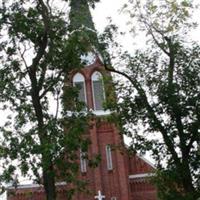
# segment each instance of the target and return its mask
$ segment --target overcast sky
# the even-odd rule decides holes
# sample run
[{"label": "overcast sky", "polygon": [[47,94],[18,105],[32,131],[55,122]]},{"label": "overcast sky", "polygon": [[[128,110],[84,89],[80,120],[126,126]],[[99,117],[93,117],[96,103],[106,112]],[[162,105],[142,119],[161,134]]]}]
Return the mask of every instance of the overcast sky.
[{"label": "overcast sky", "polygon": [[[115,23],[120,26],[122,30],[126,30],[127,28],[126,24],[127,20],[127,16],[124,14],[119,12],[119,11],[122,7],[128,0],[101,0],[101,2],[96,4],[96,6],[95,10],[92,11],[93,18],[95,22],[95,25],[98,31],[102,32],[105,27],[108,23],[107,19],[108,17],[112,17],[114,23]],[[134,41],[133,38],[130,38],[130,36],[126,38],[125,37],[123,43],[127,45],[127,49],[133,48],[132,47],[132,45],[140,43],[142,46],[144,42],[144,38],[142,38],[142,37]],[[200,27],[198,26],[195,30],[191,32],[191,38],[196,41],[200,42]],[[198,23],[200,22],[200,13],[198,8],[194,14],[194,21]],[[193,1],[195,5],[200,3],[199,0],[193,0]]]},{"label": "overcast sky", "polygon": [[[114,22],[118,24],[122,29],[125,29],[126,25],[126,16],[122,15],[119,14],[119,10],[127,0],[101,0],[101,3],[98,3],[96,6],[95,10],[92,11],[93,17],[96,25],[97,31],[98,29],[101,33],[102,32],[106,25],[108,21],[107,22],[107,17],[112,17]],[[191,34],[193,39],[199,41],[200,41],[200,27],[198,27],[197,30],[192,32]],[[131,48],[135,41],[134,40],[131,42],[130,43],[129,38],[125,38],[123,42],[127,45],[127,49]],[[200,13],[196,12],[195,15],[195,21],[196,19],[197,23],[200,18]],[[2,196],[1,200],[5,200],[7,198],[3,197]],[[144,42],[141,39],[140,43]],[[194,0],[197,2],[198,2],[198,0]]]}]

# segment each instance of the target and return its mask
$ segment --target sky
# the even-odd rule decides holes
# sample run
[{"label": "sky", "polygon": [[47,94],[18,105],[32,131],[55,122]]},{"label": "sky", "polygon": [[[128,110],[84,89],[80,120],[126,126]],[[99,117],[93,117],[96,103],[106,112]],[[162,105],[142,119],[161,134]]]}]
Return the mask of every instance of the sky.
[{"label": "sky", "polygon": [[119,11],[120,9],[126,1],[127,0],[115,0],[113,4],[113,0],[101,0],[101,2],[96,4],[96,7],[92,12],[93,17],[96,24],[96,28],[101,31],[103,31],[103,29],[107,23],[107,19],[108,17],[112,17],[116,23],[123,25],[125,17],[121,17],[123,16],[119,15]]},{"label": "sky", "polygon": [[[122,7],[127,1],[128,0],[101,0],[101,2],[96,4],[96,6],[94,10],[91,10],[96,29],[100,32],[100,33],[104,31],[104,29],[108,23],[108,18],[111,18],[113,23],[120,27],[120,31],[127,31],[127,24],[126,26],[127,20],[127,15],[126,15],[121,12],[120,11]],[[137,42],[131,39],[133,38],[129,35],[124,36],[126,37],[120,38],[119,39],[121,44],[127,49],[132,49],[133,47],[136,43]],[[141,37],[140,42],[141,47],[144,42]],[[139,40],[137,44],[138,46],[139,44]]]},{"label": "sky", "polygon": [[[98,3],[96,6],[95,10],[92,11],[93,18],[96,25],[97,30],[101,32],[102,32],[108,22],[107,18],[110,17],[112,17],[114,23],[118,24],[121,28],[123,30],[125,29],[126,25],[126,21],[127,19],[125,15],[119,14],[119,11],[120,9],[127,0],[101,0],[101,3]],[[122,41],[127,49],[133,48],[133,44],[134,45],[136,41],[135,41],[130,38],[130,36],[125,37],[127,38],[123,38],[123,41]],[[200,41],[200,29],[198,26],[197,30],[193,31],[191,34],[191,35],[194,40]],[[195,13],[194,19],[198,21],[199,18],[200,20],[200,13],[196,12],[198,13]],[[137,40],[138,43],[143,44],[144,40],[141,38],[138,42]],[[6,198],[4,194],[1,198],[0,196],[0,200],[5,200]],[[196,2],[199,0],[195,0]],[[131,42],[130,42],[131,40],[133,41]]]},{"label": "sky", "polygon": [[[126,15],[121,12],[120,11],[122,7],[128,0],[101,0],[101,2],[96,4],[96,9],[92,10],[93,20],[94,18],[95,25],[98,31],[102,32],[108,23],[107,17],[111,17],[114,23],[118,25],[121,29],[123,31],[127,30],[127,24],[126,26],[127,20],[127,15]],[[128,35],[121,41],[127,49],[131,49],[135,45],[137,45],[137,47],[141,47],[144,45],[145,41],[143,36],[141,37],[137,37],[136,41],[129,35]],[[192,39],[196,41],[200,42],[200,26],[197,27],[197,28],[190,33]],[[194,21],[198,23],[200,18],[200,13],[198,8],[193,14]],[[193,0],[194,4],[199,4],[199,0]],[[158,1],[160,0],[156,0],[154,1]]]}]

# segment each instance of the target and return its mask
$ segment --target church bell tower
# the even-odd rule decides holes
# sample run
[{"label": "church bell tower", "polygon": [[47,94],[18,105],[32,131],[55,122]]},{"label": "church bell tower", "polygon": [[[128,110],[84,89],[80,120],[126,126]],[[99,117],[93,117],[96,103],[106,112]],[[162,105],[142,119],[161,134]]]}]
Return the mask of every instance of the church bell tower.
[{"label": "church bell tower", "polygon": [[123,141],[116,126],[112,123],[106,121],[105,118],[110,114],[110,110],[104,110],[104,102],[108,101],[106,93],[108,93],[106,85],[104,81],[104,77],[110,77],[110,74],[105,70],[101,61],[98,56],[98,41],[96,32],[89,8],[88,1],[86,0],[71,0],[70,4],[71,10],[69,15],[70,19],[70,32],[77,34],[75,37],[81,38],[80,40],[84,42],[80,45],[88,45],[85,50],[81,58],[86,60],[86,66],[73,73],[71,77],[71,81],[74,86],[79,85],[79,93],[78,95],[79,101],[84,102],[87,108],[92,111],[95,116],[91,123],[92,123],[91,127],[88,131],[88,136],[91,142],[87,153],[89,156],[100,155],[101,159],[99,165],[95,168],[88,167],[86,159],[80,155],[80,178],[88,182],[88,188],[92,193],[89,195],[79,193],[75,196],[74,200],[92,200],[98,194],[99,190],[106,199],[115,200],[129,200],[130,196],[128,178],[128,169],[126,165],[126,158],[119,149],[118,147],[122,146]]},{"label": "church bell tower", "polygon": [[115,200],[119,199],[128,200],[130,199],[129,194],[128,171],[126,164],[126,158],[120,150],[122,146],[122,139],[120,135],[118,130],[114,124],[106,121],[105,119],[110,113],[110,111],[104,109],[103,103],[107,100],[106,97],[106,89],[104,81],[103,76],[108,76],[110,75],[106,72],[99,59],[97,58],[95,62],[88,66],[73,74],[72,79],[74,85],[79,85],[80,90],[79,93],[79,97],[80,101],[84,101],[90,111],[91,109],[95,117],[94,117],[91,128],[88,131],[88,136],[91,142],[88,151],[88,155],[92,157],[94,155],[101,155],[101,160],[99,164],[96,168],[91,168],[87,166],[87,160],[80,156],[80,179],[88,181],[88,188],[91,192],[91,197],[90,195],[82,194],[80,193],[76,195],[75,200],[92,200],[99,190],[106,198],[106,199]]}]

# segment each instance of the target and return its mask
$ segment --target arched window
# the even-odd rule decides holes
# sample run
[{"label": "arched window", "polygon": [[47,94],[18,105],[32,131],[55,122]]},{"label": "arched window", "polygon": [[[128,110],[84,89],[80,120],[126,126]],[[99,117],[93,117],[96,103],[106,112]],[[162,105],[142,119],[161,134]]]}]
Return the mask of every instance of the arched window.
[{"label": "arched window", "polygon": [[80,73],[78,73],[74,75],[73,80],[73,85],[79,88],[78,99],[81,103],[82,102],[87,103],[86,94],[85,84],[85,80],[84,76]]},{"label": "arched window", "polygon": [[103,110],[103,102],[105,101],[105,97],[103,83],[103,78],[100,72],[95,71],[92,75],[92,80],[93,94],[94,110]]}]

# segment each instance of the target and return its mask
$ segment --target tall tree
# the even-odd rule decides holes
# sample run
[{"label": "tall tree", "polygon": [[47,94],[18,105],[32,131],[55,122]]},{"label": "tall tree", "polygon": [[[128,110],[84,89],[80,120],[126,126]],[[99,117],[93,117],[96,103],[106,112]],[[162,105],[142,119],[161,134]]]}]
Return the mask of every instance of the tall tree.
[{"label": "tall tree", "polygon": [[[69,116],[68,105],[77,98],[77,89],[70,87],[65,88],[68,75],[73,69],[82,67],[84,63],[81,58],[85,51],[86,47],[84,43],[81,44],[74,35],[77,31],[84,35],[84,30],[77,30],[81,26],[88,26],[93,29],[93,25],[89,9],[88,2],[92,7],[98,0],[78,1],[74,0],[70,1],[71,10],[70,14],[71,24],[66,20],[66,13],[62,12],[61,6],[66,2],[60,0],[60,5],[51,4],[47,1],[40,0],[28,2],[18,0],[16,1],[2,1],[0,8],[0,40],[1,44],[0,49],[1,53],[0,82],[0,98],[2,109],[10,113],[5,124],[1,128],[1,142],[0,155],[3,165],[3,169],[0,177],[2,181],[12,181],[18,182],[16,175],[19,172],[22,176],[35,177],[36,182],[44,185],[47,200],[56,200],[56,188],[55,184],[58,173],[66,181],[76,183],[80,185],[76,178],[78,167],[76,163],[78,149],[87,147],[88,141],[83,139],[82,135],[85,131],[87,127],[87,117],[82,112],[72,112]],[[76,21],[82,19],[81,13],[87,16],[86,21]],[[73,108],[81,111],[81,106],[77,106]],[[78,13],[80,18],[75,18]]]},{"label": "tall tree", "polygon": [[[147,40],[146,49],[142,49],[136,50],[131,54],[120,49],[118,44],[113,40],[113,36],[116,32],[116,27],[112,25],[111,28],[107,28],[104,36],[108,38],[112,36],[110,44],[113,50],[119,50],[109,57],[107,53],[103,52],[104,61],[107,69],[122,76],[127,80],[124,84],[121,78],[117,85],[119,90],[117,95],[120,99],[120,103],[114,106],[122,123],[126,134],[132,137],[132,146],[134,150],[142,152],[150,151],[157,163],[157,173],[155,180],[157,184],[159,197],[160,199],[173,200],[177,199],[192,200],[197,199],[200,195],[200,153],[199,149],[200,135],[200,76],[200,47],[198,43],[191,42],[191,38],[188,40],[190,28],[194,25],[190,20],[193,5],[187,1],[172,1],[166,0],[158,2],[153,0],[143,1],[131,1],[124,6],[126,13],[130,14],[131,33],[139,25],[141,31],[145,31]],[[115,65],[125,65],[124,71]],[[110,67],[110,58],[113,65],[115,68]]]}]

